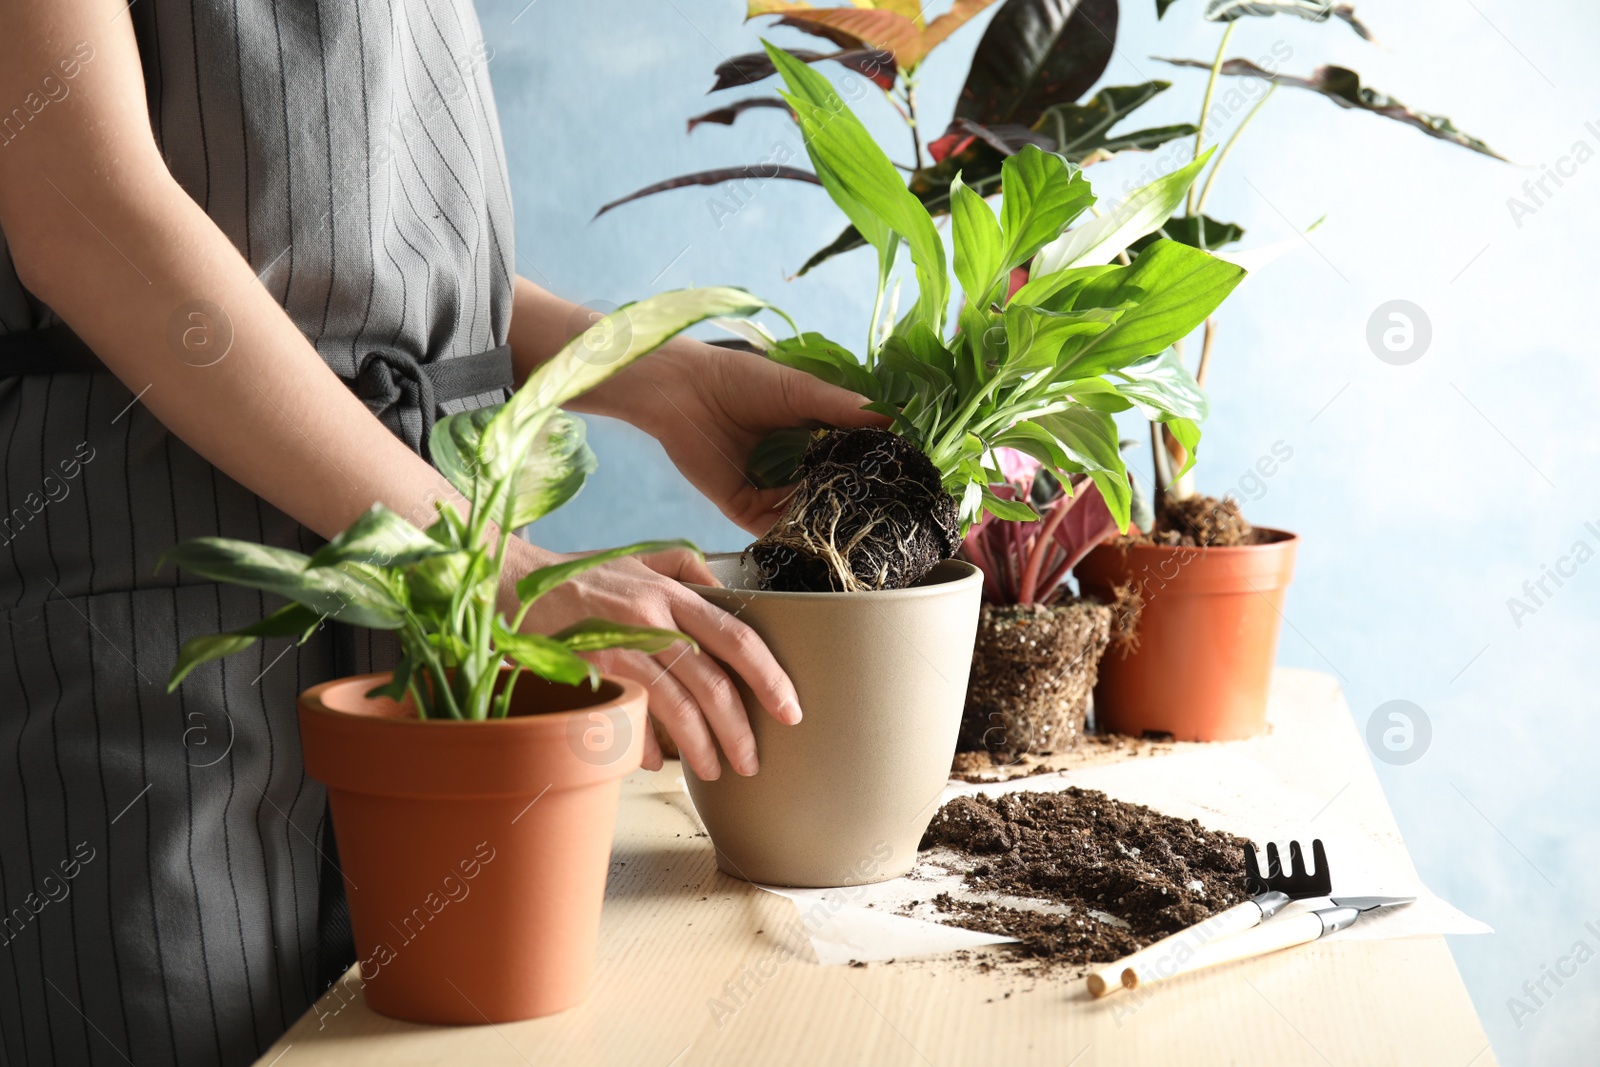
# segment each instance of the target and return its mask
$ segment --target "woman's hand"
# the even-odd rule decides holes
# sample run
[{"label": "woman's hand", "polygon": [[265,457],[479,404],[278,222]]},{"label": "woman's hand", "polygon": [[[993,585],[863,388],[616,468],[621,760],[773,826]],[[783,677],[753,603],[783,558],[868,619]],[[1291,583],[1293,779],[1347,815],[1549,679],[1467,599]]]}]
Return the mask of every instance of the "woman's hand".
[{"label": "woman's hand", "polygon": [[[690,552],[678,550],[620,560],[587,571],[541,598],[529,614],[527,628],[548,634],[586,618],[597,617],[622,623],[678,630],[697,640],[699,653],[681,642],[654,656],[635,651],[614,650],[587,656],[605,673],[638,681],[648,689],[650,714],[664,725],[689,767],[704,781],[720,775],[717,745],[738,774],[753,775],[759,769],[755,743],[740,693],[717,660],[735,670],[769,714],[781,724],[799,723],[802,714],[792,683],[756,633],[733,615],[720,610],[680,583],[718,584],[704,564]],[[513,581],[528,570],[560,560],[519,540],[507,576]],[[643,767],[657,771],[664,762],[655,735],[646,729]]]},{"label": "woman's hand", "polygon": [[885,417],[862,410],[867,398],[754,354],[714,346],[682,338],[624,371],[583,399],[597,411],[617,414],[656,437],[681,473],[731,520],[754,535],[763,534],[777,518],[777,510],[789,490],[758,488],[746,475],[746,465],[753,448],[774,430],[802,426],[862,427],[888,425]]}]

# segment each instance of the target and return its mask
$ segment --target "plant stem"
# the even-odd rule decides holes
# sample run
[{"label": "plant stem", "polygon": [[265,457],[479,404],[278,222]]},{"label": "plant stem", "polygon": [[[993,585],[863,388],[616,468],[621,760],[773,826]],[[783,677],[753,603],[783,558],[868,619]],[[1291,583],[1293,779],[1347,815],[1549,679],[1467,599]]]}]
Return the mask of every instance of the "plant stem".
[{"label": "plant stem", "polygon": [[1198,214],[1202,213],[1213,182],[1220,168],[1228,157],[1241,134],[1276,89],[1277,83],[1271,82],[1261,98],[1252,108],[1233,131],[1219,152],[1202,187],[1195,205],[1193,213]]},{"label": "plant stem", "polygon": [[910,129],[913,147],[913,162],[915,167],[920,169],[923,163],[921,142],[916,112],[915,83],[908,79],[906,83],[905,97],[906,101],[907,119]]},{"label": "plant stem", "polygon": [[[1194,158],[1199,159],[1202,149],[1207,119],[1226,49],[1237,24],[1236,22],[1229,22],[1222,37],[1211,68],[1198,119],[1195,139]],[[1187,193],[1187,213],[1193,216],[1196,212],[1196,191],[1192,184]]]},{"label": "plant stem", "polygon": [[427,636],[415,623],[410,623],[414,632],[414,638],[426,662],[432,684],[434,703],[438,703],[442,693],[445,712],[453,719],[461,719],[465,717],[458,706],[447,675],[435,649],[427,640]]},{"label": "plant stem", "polygon": [[1152,524],[1159,511],[1163,496],[1170,482],[1170,470],[1166,466],[1167,457],[1165,452],[1161,423],[1150,422],[1150,430],[1153,468],[1152,491]]},{"label": "plant stem", "polygon": [[1205,384],[1208,372],[1217,330],[1214,318],[1208,317],[1205,321],[1202,350],[1195,377],[1197,385],[1203,389]]},{"label": "plant stem", "polygon": [[1033,550],[1029,554],[1022,578],[1018,597],[1019,603],[1034,604],[1038,590],[1038,581],[1044,560],[1054,543],[1054,534],[1065,518],[1073,503],[1073,496],[1064,494],[1055,504],[1037,534]]}]

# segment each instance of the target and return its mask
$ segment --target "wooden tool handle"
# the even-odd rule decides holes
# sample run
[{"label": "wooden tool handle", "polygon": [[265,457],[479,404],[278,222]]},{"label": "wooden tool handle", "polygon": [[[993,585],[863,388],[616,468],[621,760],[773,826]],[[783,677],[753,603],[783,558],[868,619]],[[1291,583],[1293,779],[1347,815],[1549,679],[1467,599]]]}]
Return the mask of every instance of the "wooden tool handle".
[{"label": "wooden tool handle", "polygon": [[1204,946],[1175,967],[1171,974],[1142,974],[1126,969],[1121,977],[1123,982],[1129,989],[1226,963],[1256,957],[1316,940],[1323,932],[1323,921],[1316,913],[1308,913],[1278,918],[1236,935]]},{"label": "wooden tool handle", "polygon": [[1123,972],[1133,970],[1141,981],[1149,980],[1149,976],[1176,973],[1175,968],[1201,948],[1220,938],[1230,937],[1255,927],[1261,923],[1262,910],[1256,903],[1246,900],[1202,922],[1156,942],[1116,962],[1098,969],[1087,976],[1087,984],[1092,996],[1101,997],[1124,987]]}]

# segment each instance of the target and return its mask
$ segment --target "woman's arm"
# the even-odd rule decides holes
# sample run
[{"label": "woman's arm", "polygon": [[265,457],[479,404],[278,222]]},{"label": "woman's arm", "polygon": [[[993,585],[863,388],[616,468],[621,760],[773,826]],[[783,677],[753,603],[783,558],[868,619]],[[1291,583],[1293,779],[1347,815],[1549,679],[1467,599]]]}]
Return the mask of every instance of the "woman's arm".
[{"label": "woman's arm", "polygon": [[[53,308],[170,430],[225,473],[322,536],[333,536],[378,500],[423,527],[433,520],[436,499],[467,503],[431,467],[397,440],[331,372],[223,233],[173,179],[153,141],[138,50],[124,0],[11,0],[0,42],[0,118],[25,103],[47,74],[60,79],[62,61],[79,60],[68,94],[40,111],[18,135],[0,145],[0,222],[20,279],[33,294]],[[676,577],[704,577],[686,557],[656,560],[651,568],[631,560],[591,571],[540,607],[540,628],[553,629],[590,615],[683,630],[740,673],[779,719],[796,722],[800,714],[791,683],[751,630],[683,589]],[[606,667],[650,685],[652,712],[665,718],[696,773],[711,779],[719,772],[711,730],[737,770],[755,772],[754,740],[732,682],[705,656],[687,656],[667,666],[631,652],[609,657]],[[168,340],[169,321],[197,299],[219,305],[232,324],[233,343],[225,358],[209,366],[192,366]],[[520,540],[515,542],[507,582],[558,557]],[[659,767],[653,738],[647,738],[647,761]]]},{"label": "woman's arm", "polygon": [[[448,483],[393,436],[335,376],[258,280],[244,258],[170,175],[152,137],[136,40],[122,0],[28,0],[10,5],[0,44],[0,102],[22,104],[48,73],[61,80],[60,61],[87,54],[65,97],[44,109],[0,150],[0,219],[19,277],[29,290],[55,310],[167,427],[217,467],[324,537],[334,535],[378,500],[425,526],[439,496],[456,496]],[[184,305],[199,299],[218,305],[231,322],[234,343],[225,358],[211,366],[191,366],[168,341],[168,324]]]}]

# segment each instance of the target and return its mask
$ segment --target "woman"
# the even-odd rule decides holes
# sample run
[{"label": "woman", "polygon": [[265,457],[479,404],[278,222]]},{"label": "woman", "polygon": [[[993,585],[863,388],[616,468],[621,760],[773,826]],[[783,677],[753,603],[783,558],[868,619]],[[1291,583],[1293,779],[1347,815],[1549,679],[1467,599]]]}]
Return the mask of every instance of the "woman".
[{"label": "woman", "polygon": [[[441,495],[459,500],[424,458],[426,431],[437,414],[494,402],[585,323],[581,311],[514,274],[509,192],[479,28],[468,0],[12,0],[0,44],[0,223],[11,262],[0,265],[1,608],[7,622],[0,657],[0,1037],[8,1063],[245,1063],[270,1043],[353,958],[322,789],[304,777],[293,714],[295,693],[319,680],[390,663],[382,641],[331,627],[297,650],[280,643],[199,671],[171,697],[162,684],[183,639],[258,619],[260,595],[198,582],[157,564],[164,549],[189,536],[221,535],[309,550],[379,500],[424,525]],[[810,422],[863,425],[862,399],[758,359],[680,340],[586,396],[580,410],[621,417],[655,435],[688,479],[751,532],[768,524],[776,495],[754,491],[740,472],[752,445],[773,428]],[[547,631],[588,615],[685,630],[739,673],[779,721],[799,721],[792,685],[751,630],[680,588],[709,575],[684,553],[600,567],[553,596],[536,624]],[[716,745],[740,774],[757,770],[753,739],[735,688],[709,657],[622,653],[602,665],[650,684],[651,709],[701,776],[717,774]],[[553,555],[518,541],[514,579]]]}]

